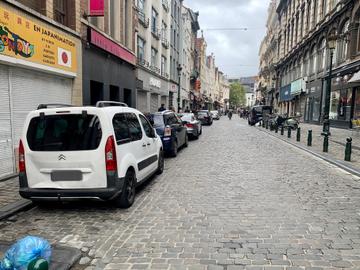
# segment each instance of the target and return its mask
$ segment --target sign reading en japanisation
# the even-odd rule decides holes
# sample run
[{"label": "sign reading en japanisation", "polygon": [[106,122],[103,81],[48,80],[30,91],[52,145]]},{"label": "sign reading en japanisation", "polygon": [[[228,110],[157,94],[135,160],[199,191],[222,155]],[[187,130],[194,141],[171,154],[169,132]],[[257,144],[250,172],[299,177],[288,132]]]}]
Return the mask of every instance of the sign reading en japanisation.
[{"label": "sign reading en japanisation", "polygon": [[42,23],[32,21],[6,9],[0,7],[0,55],[2,55],[38,64],[47,66],[69,72],[77,73],[76,47],[75,41],[71,38],[45,27]]}]

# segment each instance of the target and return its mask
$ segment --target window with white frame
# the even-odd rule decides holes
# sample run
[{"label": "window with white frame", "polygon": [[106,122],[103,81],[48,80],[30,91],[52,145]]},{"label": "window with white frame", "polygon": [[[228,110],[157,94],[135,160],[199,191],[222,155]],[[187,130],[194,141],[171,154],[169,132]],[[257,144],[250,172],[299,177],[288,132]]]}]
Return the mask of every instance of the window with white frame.
[{"label": "window with white frame", "polygon": [[348,37],[350,21],[348,19],[343,25],[340,31],[340,38],[338,41],[338,55],[339,63],[343,63],[348,58],[348,54],[349,42]]},{"label": "window with white frame", "polygon": [[143,61],[145,58],[145,43],[144,39],[143,39],[139,36],[138,35],[137,42],[137,56],[140,61]]},{"label": "window with white frame", "polygon": [[165,56],[161,56],[161,75],[164,76],[165,76],[166,72],[167,64],[167,60]]},{"label": "window with white frame", "polygon": [[319,64],[318,69],[319,71],[323,71],[325,69],[326,63],[327,52],[326,47],[326,40],[327,39],[323,38],[320,43],[319,52],[318,50],[319,55],[318,62]]},{"label": "window with white frame", "polygon": [[151,25],[151,29],[153,33],[157,33],[157,27],[158,17],[158,13],[153,7],[152,10]]},{"label": "window with white frame", "polygon": [[157,53],[158,53],[156,49],[152,47],[151,50],[151,64],[153,67],[157,67]]}]

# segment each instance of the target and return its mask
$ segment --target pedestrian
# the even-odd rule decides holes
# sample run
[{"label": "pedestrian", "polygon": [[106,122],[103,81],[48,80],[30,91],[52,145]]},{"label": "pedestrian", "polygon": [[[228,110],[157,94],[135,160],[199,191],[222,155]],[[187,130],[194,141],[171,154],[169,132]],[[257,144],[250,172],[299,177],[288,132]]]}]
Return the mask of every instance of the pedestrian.
[{"label": "pedestrian", "polygon": [[170,105],[169,110],[175,112],[175,110],[174,106],[171,106]]},{"label": "pedestrian", "polygon": [[161,107],[157,110],[160,112],[165,111],[166,110],[165,105],[166,104],[161,104]]}]

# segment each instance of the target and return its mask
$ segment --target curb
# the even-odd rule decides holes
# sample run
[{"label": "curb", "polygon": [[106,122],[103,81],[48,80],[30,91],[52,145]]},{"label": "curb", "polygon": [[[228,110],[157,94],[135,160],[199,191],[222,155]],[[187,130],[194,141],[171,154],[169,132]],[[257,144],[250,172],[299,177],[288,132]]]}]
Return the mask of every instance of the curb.
[{"label": "curb", "polygon": [[2,220],[11,216],[19,212],[27,210],[31,208],[32,208],[33,204],[31,201],[23,199],[20,200],[15,202],[7,205],[1,208],[0,209],[0,220]]},{"label": "curb", "polygon": [[258,130],[267,134],[277,139],[287,143],[295,147],[313,155],[325,161],[342,169],[346,171],[351,174],[355,175],[360,178],[360,170],[357,169],[345,163],[338,160],[333,159],[317,153],[311,150],[306,147],[299,145],[287,140],[274,135],[274,134],[264,131],[263,130],[258,128]]}]

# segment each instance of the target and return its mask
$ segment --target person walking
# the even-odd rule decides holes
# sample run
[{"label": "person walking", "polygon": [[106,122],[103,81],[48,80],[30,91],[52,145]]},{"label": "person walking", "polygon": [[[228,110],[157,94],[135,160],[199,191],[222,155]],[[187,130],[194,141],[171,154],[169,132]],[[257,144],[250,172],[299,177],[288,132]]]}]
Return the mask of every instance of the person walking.
[{"label": "person walking", "polygon": [[232,112],[231,109],[228,113],[228,117],[230,121],[232,117]]},{"label": "person walking", "polygon": [[161,107],[157,110],[160,112],[165,111],[166,110],[165,105],[166,104],[161,104]]}]

